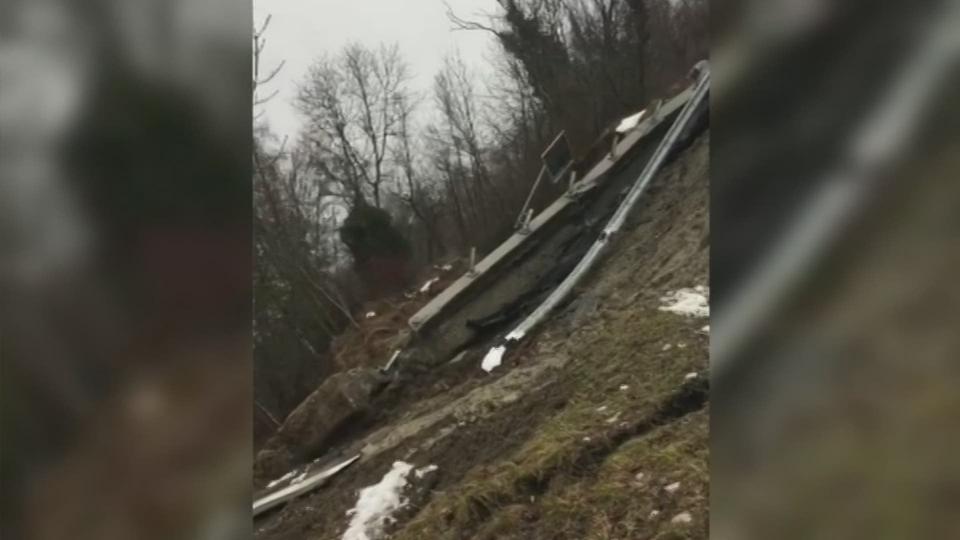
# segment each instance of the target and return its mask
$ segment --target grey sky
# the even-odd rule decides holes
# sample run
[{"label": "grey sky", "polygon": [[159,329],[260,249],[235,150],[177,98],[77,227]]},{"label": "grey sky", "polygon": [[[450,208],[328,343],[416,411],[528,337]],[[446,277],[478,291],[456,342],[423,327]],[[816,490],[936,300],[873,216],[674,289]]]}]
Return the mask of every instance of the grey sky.
[{"label": "grey sky", "polygon": [[[264,117],[277,135],[293,138],[299,129],[300,122],[292,105],[297,83],[301,81],[312,61],[321,53],[337,51],[348,42],[355,41],[368,45],[397,42],[414,75],[413,85],[416,90],[428,90],[447,52],[458,50],[469,67],[482,74],[487,67],[493,44],[492,37],[486,32],[451,31],[451,25],[446,17],[446,8],[442,0],[254,0],[254,22],[259,25],[269,13],[273,16],[261,62],[263,71],[269,69],[286,59],[286,65],[280,74],[263,93],[279,90],[278,96],[265,105]],[[458,15],[465,17],[496,11],[496,0],[448,0],[449,4]]]}]

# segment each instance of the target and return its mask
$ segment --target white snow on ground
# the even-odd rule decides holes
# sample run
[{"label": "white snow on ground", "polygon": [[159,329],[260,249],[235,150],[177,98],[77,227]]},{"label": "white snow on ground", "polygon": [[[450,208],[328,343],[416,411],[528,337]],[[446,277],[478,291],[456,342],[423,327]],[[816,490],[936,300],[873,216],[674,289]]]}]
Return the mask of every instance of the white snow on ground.
[{"label": "white snow on ground", "polygon": [[681,289],[661,298],[663,304],[658,310],[672,312],[682,315],[702,318],[709,317],[709,299],[708,301],[709,290],[703,286],[698,286],[693,289]]},{"label": "white snow on ground", "polygon": [[416,478],[419,479],[432,472],[438,470],[438,466],[433,464],[426,466],[416,470],[415,473]]},{"label": "white snow on ground", "polygon": [[281,483],[285,482],[296,476],[298,471],[294,469],[283,476],[268,483],[267,485],[267,489],[271,489],[277,485]]},{"label": "white snow on ground", "polygon": [[402,495],[402,491],[407,484],[407,478],[414,469],[413,465],[398,460],[379,483],[362,489],[354,508],[347,512],[347,516],[352,516],[349,526],[342,536],[342,540],[375,540],[383,537],[385,527],[393,521],[392,515],[408,503]]},{"label": "white snow on ground", "polygon": [[439,277],[435,277],[424,283],[424,284],[420,289],[420,293],[425,294],[429,292],[433,285],[435,283],[439,281]]},{"label": "white snow on ground", "polygon": [[365,318],[369,319],[372,318],[376,317],[376,313],[372,311],[365,313]]},{"label": "white snow on ground", "polygon": [[676,524],[687,524],[692,523],[693,519],[692,520],[692,515],[688,512],[681,512],[675,516],[671,519],[671,523]]},{"label": "white snow on ground", "polygon": [[485,356],[482,362],[481,367],[483,370],[489,373],[494,369],[500,366],[502,362],[502,358],[506,350],[505,346],[498,346],[491,349]]}]

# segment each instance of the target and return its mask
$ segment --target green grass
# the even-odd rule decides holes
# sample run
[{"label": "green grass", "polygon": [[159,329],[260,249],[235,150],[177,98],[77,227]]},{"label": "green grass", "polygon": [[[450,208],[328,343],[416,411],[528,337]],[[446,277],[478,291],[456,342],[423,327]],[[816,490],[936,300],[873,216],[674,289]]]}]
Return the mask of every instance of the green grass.
[{"label": "green grass", "polygon": [[[619,447],[627,435],[649,421],[665,401],[679,389],[687,372],[701,371],[706,364],[706,337],[696,331],[703,323],[650,309],[631,308],[602,314],[564,339],[561,346],[572,359],[560,387],[570,393],[566,406],[544,422],[523,446],[500,462],[475,466],[459,484],[435,495],[430,503],[394,537],[399,539],[462,538],[473,532],[480,538],[509,538],[507,531],[518,531],[537,523],[560,532],[576,523],[593,523],[588,538],[623,538],[622,532],[613,533],[620,523],[639,523],[649,514],[651,502],[638,505],[637,488],[628,485],[633,478],[632,468],[648,465],[654,471],[683,476],[689,484],[706,484],[706,444],[687,420],[656,429],[638,441]],[[629,505],[626,522],[618,515]],[[662,351],[665,343],[673,345],[669,351]],[[686,529],[700,527],[696,521]],[[691,434],[683,431],[690,424]],[[662,538],[687,538],[682,535]]]}]

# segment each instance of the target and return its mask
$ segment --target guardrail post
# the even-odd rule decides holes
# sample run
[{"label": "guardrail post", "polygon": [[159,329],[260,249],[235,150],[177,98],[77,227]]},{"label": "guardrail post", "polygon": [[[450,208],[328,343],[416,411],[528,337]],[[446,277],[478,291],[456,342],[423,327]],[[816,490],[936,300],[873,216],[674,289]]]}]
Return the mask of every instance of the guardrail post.
[{"label": "guardrail post", "polygon": [[476,248],[471,246],[469,265],[467,276],[472,278],[477,276],[478,274],[476,270]]}]

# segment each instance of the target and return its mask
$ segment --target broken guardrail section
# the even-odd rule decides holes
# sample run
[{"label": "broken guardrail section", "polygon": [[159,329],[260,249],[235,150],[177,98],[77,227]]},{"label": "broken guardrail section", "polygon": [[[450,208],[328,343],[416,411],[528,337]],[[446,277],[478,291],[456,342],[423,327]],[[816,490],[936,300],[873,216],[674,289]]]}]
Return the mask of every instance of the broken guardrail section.
[{"label": "broken guardrail section", "polygon": [[544,320],[563,301],[569,296],[573,289],[595,265],[609,246],[611,238],[620,230],[627,217],[636,205],[648,184],[657,173],[683,132],[687,130],[698,108],[706,99],[709,92],[710,82],[710,71],[707,63],[698,64],[698,79],[693,96],[686,104],[661,142],[656,151],[596,241],[574,269],[540,306],[504,338],[503,342],[491,348],[483,360],[482,366],[487,372],[499,366],[505,353],[513,346],[519,342]]}]

